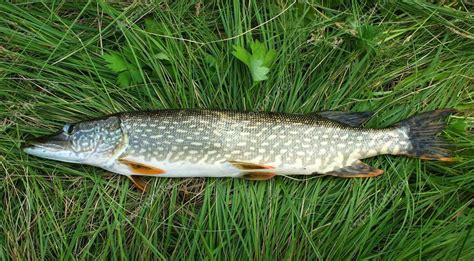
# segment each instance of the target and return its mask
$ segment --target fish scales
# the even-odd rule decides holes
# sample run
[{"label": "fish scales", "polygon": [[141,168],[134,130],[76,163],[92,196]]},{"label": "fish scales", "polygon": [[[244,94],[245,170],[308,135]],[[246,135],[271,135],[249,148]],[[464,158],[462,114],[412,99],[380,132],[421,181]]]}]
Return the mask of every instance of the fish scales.
[{"label": "fish scales", "polygon": [[[129,148],[125,151],[125,155],[135,157],[143,157],[144,161],[155,162],[178,162],[183,161],[193,163],[221,163],[227,160],[235,160],[263,164],[272,162],[274,167],[301,166],[315,166],[314,171],[329,171],[331,166],[334,168],[341,167],[357,159],[371,156],[384,151],[384,147],[393,148],[392,144],[398,143],[400,150],[408,149],[407,137],[399,130],[350,128],[342,124],[314,115],[300,115],[273,113],[254,113],[202,111],[163,111],[154,114],[138,113],[129,113],[121,115],[122,125],[129,137]],[[387,149],[387,153],[393,152]]]},{"label": "fish scales", "polygon": [[63,130],[54,135],[34,139],[24,146],[24,151],[32,155],[61,161],[86,164],[99,167],[131,178],[138,187],[142,186],[132,177],[139,175],[170,177],[244,177],[250,179],[265,180],[277,175],[297,175],[322,174],[343,177],[370,177],[381,175],[383,171],[364,164],[360,159],[386,154],[403,155],[425,159],[449,161],[453,159],[443,140],[436,135],[446,126],[443,119],[456,111],[449,109],[444,109],[418,114],[391,127],[378,129],[360,127],[361,123],[370,117],[370,113],[358,113],[329,111],[307,114],[294,114],[263,112],[244,112],[201,110],[162,110],[150,112],[132,112],[116,114],[97,119],[64,125]]}]

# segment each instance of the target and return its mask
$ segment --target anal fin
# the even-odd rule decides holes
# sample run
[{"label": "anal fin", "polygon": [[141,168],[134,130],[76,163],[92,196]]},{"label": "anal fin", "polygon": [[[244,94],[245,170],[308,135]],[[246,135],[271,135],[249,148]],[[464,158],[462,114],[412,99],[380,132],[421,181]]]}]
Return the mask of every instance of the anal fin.
[{"label": "anal fin", "polygon": [[378,176],[384,173],[384,171],[380,169],[377,169],[366,164],[361,161],[357,161],[353,164],[330,172],[325,173],[325,175],[329,175],[333,176],[349,178],[362,177],[373,177]]}]

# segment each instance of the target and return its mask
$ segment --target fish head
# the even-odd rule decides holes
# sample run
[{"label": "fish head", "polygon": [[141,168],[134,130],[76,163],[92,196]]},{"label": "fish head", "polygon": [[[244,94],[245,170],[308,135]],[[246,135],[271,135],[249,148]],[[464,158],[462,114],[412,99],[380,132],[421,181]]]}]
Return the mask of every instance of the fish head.
[{"label": "fish head", "polygon": [[125,136],[122,130],[119,117],[112,116],[107,118],[81,122],[70,124],[64,124],[62,130],[52,135],[37,138],[26,142],[23,148],[24,152],[28,154],[44,158],[66,162],[87,164],[89,165],[100,166],[116,158],[118,153],[121,153],[124,144]]}]

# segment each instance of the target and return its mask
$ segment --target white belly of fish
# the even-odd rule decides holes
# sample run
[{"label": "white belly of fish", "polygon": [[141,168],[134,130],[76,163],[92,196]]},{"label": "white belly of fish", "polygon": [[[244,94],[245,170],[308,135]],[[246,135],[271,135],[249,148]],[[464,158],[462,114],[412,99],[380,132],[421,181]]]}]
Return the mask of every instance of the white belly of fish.
[{"label": "white belly of fish", "polygon": [[[180,161],[182,162],[168,162],[164,161],[156,162],[145,162],[141,159],[133,158],[133,161],[150,167],[163,170],[163,173],[155,174],[146,174],[138,173],[129,166],[118,161],[106,167],[101,167],[107,170],[115,173],[127,176],[137,175],[146,176],[180,178],[205,177],[229,177],[238,178],[253,172],[266,173],[272,173],[276,175],[309,175],[318,171],[317,169],[294,165],[289,165],[284,167],[280,167],[265,169],[240,169],[233,164],[227,161],[214,163],[195,163]],[[269,163],[268,166],[274,166],[278,164]]]},{"label": "white belly of fish", "polygon": [[158,162],[157,164],[149,163],[146,165],[155,166],[165,171],[164,173],[156,174],[144,174],[138,173],[134,171],[128,166],[124,164],[117,163],[105,168],[103,168],[107,170],[116,173],[128,176],[133,175],[147,176],[164,177],[172,177],[176,178],[191,177],[240,177],[240,172],[238,169],[227,166],[224,164],[195,164],[183,162]]}]

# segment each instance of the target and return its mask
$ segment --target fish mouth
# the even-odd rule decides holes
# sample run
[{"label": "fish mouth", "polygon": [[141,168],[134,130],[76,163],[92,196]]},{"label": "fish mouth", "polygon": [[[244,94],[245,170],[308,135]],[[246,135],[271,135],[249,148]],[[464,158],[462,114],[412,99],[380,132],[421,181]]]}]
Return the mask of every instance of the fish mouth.
[{"label": "fish mouth", "polygon": [[24,152],[31,155],[43,158],[62,161],[67,162],[78,162],[78,161],[70,147],[70,143],[69,136],[63,133],[64,132],[60,132],[55,134],[36,138],[27,140],[21,147]]}]

